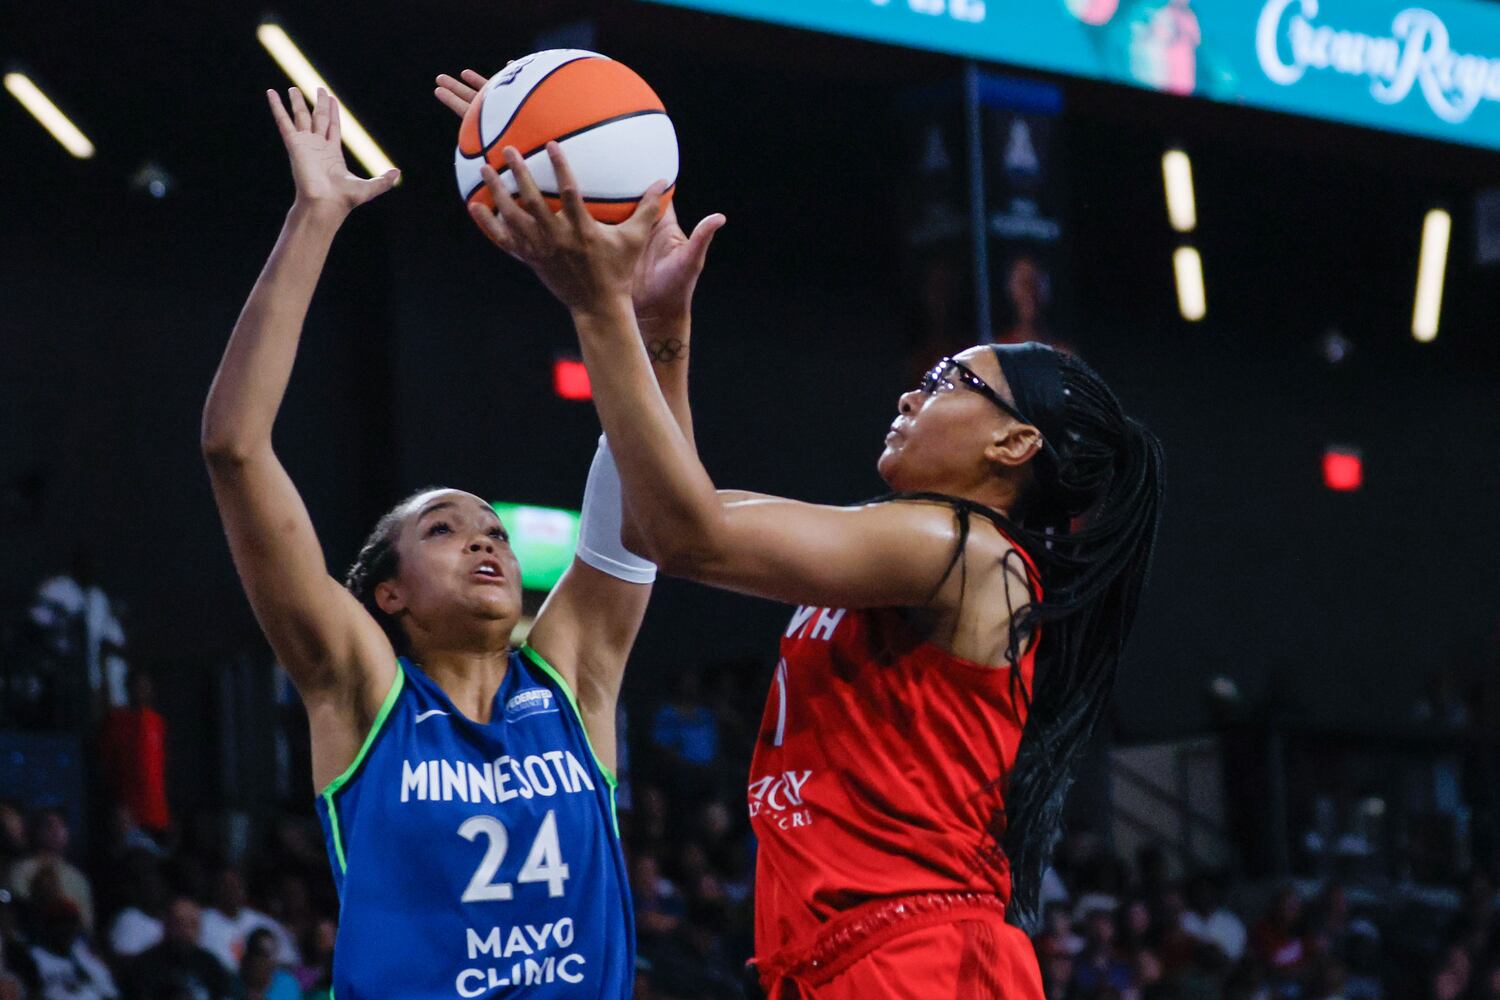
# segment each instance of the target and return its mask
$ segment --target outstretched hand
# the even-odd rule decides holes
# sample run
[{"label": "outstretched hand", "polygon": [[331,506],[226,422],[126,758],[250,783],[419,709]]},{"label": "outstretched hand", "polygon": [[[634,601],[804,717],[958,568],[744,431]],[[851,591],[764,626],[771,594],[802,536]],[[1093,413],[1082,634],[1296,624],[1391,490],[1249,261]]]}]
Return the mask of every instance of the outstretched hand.
[{"label": "outstretched hand", "polygon": [[650,238],[637,263],[632,283],[632,298],[637,317],[642,325],[678,323],[689,318],[693,292],[704,267],[708,250],[715,234],[727,221],[722,213],[714,213],[700,220],[689,237],[679,224],[674,208],[669,204],[651,232]]},{"label": "outstretched hand", "polygon": [[586,314],[603,315],[620,303],[630,307],[637,268],[663,212],[662,197],[667,185],[661,180],[649,186],[631,217],[617,225],[605,225],[589,215],[576,180],[558,143],[550,142],[546,147],[558,184],[561,211],[554,212],[542,194],[518,150],[508,146],[503,150],[506,164],[519,190],[514,197],[487,163],[480,169],[496,211],[476,202],[469,205],[470,214],[489,239],[506,252],[531,267],[545,285],[576,316]]},{"label": "outstretched hand", "polygon": [[299,203],[310,206],[332,207],[346,212],[388,191],[399,178],[399,171],[393,169],[379,178],[362,179],[349,172],[342,150],[338,102],[322,88],[318,90],[314,107],[310,112],[300,89],[293,87],[288,92],[289,113],[275,90],[266,91],[270,107],[290,160]]},{"label": "outstretched hand", "polygon": [[487,78],[472,69],[464,69],[457,79],[447,74],[439,74],[436,79],[435,95],[438,100],[461,118],[465,116],[476,95],[488,82]]}]

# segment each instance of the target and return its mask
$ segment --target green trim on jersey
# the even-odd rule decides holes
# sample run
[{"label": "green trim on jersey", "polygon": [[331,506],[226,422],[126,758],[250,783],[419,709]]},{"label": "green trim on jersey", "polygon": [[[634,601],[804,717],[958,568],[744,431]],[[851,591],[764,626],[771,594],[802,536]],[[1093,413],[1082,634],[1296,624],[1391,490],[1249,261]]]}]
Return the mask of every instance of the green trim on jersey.
[{"label": "green trim on jersey", "polygon": [[347,872],[347,867],[342,837],[334,796],[351,781],[367,756],[384,725],[405,685],[405,671],[398,658],[395,678],[359,751],[345,771],[331,781],[321,794],[328,812],[336,856],[342,872]]},{"label": "green trim on jersey", "polygon": [[529,645],[524,645],[520,650],[533,664],[543,670],[563,692],[577,718],[595,765],[604,778],[610,790],[611,817],[616,838],[620,835],[618,818],[617,793],[618,781],[613,771],[600,760],[578,705],[575,694],[564,678],[539,652]]}]

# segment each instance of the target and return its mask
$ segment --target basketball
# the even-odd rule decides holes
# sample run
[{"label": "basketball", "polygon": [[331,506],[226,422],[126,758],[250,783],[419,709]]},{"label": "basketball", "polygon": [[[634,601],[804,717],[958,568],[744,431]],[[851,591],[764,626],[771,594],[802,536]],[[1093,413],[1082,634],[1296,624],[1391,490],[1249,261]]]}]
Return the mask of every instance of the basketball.
[{"label": "basketball", "polygon": [[640,76],[619,62],[588,50],[556,49],[537,52],[508,64],[478,92],[462,122],[455,154],[455,173],[460,194],[467,204],[477,201],[493,209],[492,197],[482,181],[481,168],[487,161],[514,195],[518,184],[503,159],[503,149],[513,145],[521,154],[551,208],[559,210],[558,185],[544,146],[554,140],[561,145],[576,178],[589,213],[602,222],[619,223],[630,216],[648,187],[659,178],[669,183],[664,200],[673,195],[678,169],[678,146],[674,127],[659,97]]}]

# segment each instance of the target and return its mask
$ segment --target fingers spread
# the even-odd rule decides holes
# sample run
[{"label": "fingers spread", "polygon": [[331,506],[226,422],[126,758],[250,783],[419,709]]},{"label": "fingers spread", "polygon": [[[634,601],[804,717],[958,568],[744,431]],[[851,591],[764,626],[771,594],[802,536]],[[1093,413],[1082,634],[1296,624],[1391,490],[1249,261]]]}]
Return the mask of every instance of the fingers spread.
[{"label": "fingers spread", "polygon": [[340,106],[337,100],[330,97],[328,121],[326,136],[329,141],[336,145],[341,144],[341,127]]},{"label": "fingers spread", "polygon": [[309,131],[311,126],[311,116],[304,97],[299,88],[293,86],[289,91],[289,101],[297,131],[302,132]]},{"label": "fingers spread", "polygon": [[511,234],[513,248],[519,253],[532,245],[532,238],[537,234],[538,224],[535,219],[515,203],[515,196],[506,188],[493,168],[486,164],[481,169],[481,174],[495,204],[498,216],[505,223]]},{"label": "fingers spread", "polygon": [[368,201],[390,190],[400,179],[400,170],[392,169],[381,176],[363,181],[362,185],[365,191],[363,200]]},{"label": "fingers spread", "polygon": [[644,194],[633,213],[620,227],[630,229],[637,238],[648,239],[652,230],[665,211],[665,207],[662,203],[663,196],[668,186],[667,181],[659,180],[651,185]]},{"label": "fingers spread", "polygon": [[436,87],[434,93],[437,99],[456,114],[462,117],[466,115],[470,106],[471,102],[464,100],[453,91],[442,87]]},{"label": "fingers spread", "polygon": [[439,87],[450,92],[467,103],[472,101],[476,95],[476,90],[467,84],[447,74],[441,74],[435,79]]},{"label": "fingers spread", "polygon": [[331,98],[327,91],[320,87],[317,91],[312,118],[312,130],[315,135],[326,135],[329,111],[328,110]]},{"label": "fingers spread", "polygon": [[506,223],[482,204],[476,202],[469,205],[469,213],[486,237],[498,247],[513,255],[517,253],[511,233]]},{"label": "fingers spread", "polygon": [[288,139],[297,132],[295,125],[282,103],[279,94],[273,90],[267,90],[266,94],[270,105],[274,121],[283,139]]},{"label": "fingers spread", "polygon": [[580,187],[559,144],[555,142],[549,142],[546,148],[558,185],[558,194],[562,203],[563,211],[573,225],[580,228],[589,224],[591,219],[583,200]]},{"label": "fingers spread", "polygon": [[529,215],[540,225],[550,225],[554,220],[554,214],[546,203],[525,162],[518,150],[509,146],[504,149],[506,162],[516,180],[521,204]]},{"label": "fingers spread", "polygon": [[701,220],[695,228],[689,240],[689,246],[694,260],[700,268],[706,259],[707,252],[715,234],[728,221],[722,213],[714,213]]}]

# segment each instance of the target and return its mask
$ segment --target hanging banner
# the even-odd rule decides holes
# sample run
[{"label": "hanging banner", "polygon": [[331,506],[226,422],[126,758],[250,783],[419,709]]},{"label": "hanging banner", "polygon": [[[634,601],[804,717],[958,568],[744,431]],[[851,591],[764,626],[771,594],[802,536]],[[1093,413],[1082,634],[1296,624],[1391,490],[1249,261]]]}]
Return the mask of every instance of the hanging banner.
[{"label": "hanging banner", "polygon": [[1074,297],[1066,293],[1068,265],[1065,235],[1066,175],[1060,132],[1061,92],[1054,86],[981,74],[976,84],[983,156],[983,177],[991,338],[1000,344],[1033,341],[1056,344],[1069,322],[1058,310]]},{"label": "hanging banner", "polygon": [[1470,0],[1441,0],[1420,4],[1390,0],[651,0],[656,2],[751,18],[963,56],[1427,137],[1500,150],[1500,4]]},{"label": "hanging banner", "polygon": [[906,159],[902,176],[916,176],[917,183],[905,185],[901,212],[903,316],[899,326],[908,337],[906,384],[913,384],[940,356],[955,354],[983,337],[977,332],[976,297],[975,218],[970,139],[962,88],[956,81],[941,85],[918,88],[903,95],[896,107]]}]

